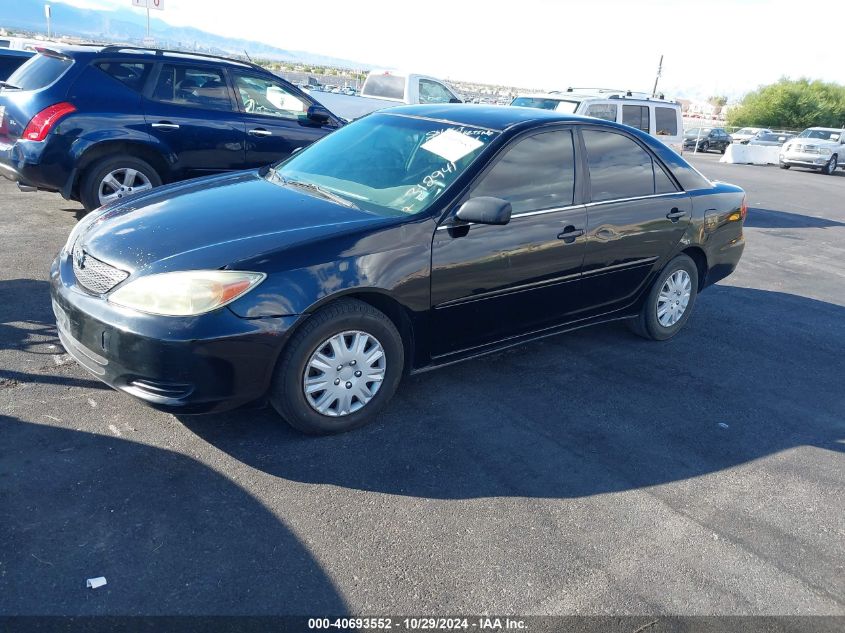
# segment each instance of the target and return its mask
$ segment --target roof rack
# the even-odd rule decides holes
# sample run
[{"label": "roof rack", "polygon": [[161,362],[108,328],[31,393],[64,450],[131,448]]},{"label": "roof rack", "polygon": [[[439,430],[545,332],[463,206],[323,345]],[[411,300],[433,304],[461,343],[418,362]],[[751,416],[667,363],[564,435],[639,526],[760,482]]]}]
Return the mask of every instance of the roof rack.
[{"label": "roof rack", "polygon": [[[633,98],[645,100],[649,100],[672,101],[665,99],[663,92],[655,95],[646,92],[609,88],[581,87],[568,87],[564,93],[583,92],[588,92],[615,99]],[[560,94],[562,91],[552,91],[556,94]]]},{"label": "roof rack", "polygon": [[200,53],[167,49],[129,45],[105,45],[100,52],[139,51],[153,52],[156,56],[161,56],[168,54],[184,55],[201,58],[222,60],[234,63],[238,63],[248,67],[264,70],[262,67],[250,61],[246,61],[223,56],[204,53]]}]

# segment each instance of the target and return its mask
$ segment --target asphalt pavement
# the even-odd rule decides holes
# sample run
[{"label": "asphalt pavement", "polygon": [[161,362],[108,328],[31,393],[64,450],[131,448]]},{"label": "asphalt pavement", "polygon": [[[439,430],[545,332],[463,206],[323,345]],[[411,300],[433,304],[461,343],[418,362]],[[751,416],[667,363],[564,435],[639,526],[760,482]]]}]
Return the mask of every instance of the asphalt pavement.
[{"label": "asphalt pavement", "polygon": [[[79,206],[50,193],[19,193],[9,182],[0,182],[0,615],[25,614],[473,614],[845,614],[845,171],[831,177],[799,170],[719,164],[715,154],[692,159],[705,175],[744,186],[748,192],[747,247],[737,273],[702,294],[683,333],[667,343],[646,342],[618,324],[590,328],[408,379],[374,425],[342,436],[317,439],[296,434],[267,409],[191,418],[158,413],[100,384],[65,355],[56,337],[47,284],[49,264],[79,216]],[[106,576],[107,586],[86,590],[86,578]]]}]

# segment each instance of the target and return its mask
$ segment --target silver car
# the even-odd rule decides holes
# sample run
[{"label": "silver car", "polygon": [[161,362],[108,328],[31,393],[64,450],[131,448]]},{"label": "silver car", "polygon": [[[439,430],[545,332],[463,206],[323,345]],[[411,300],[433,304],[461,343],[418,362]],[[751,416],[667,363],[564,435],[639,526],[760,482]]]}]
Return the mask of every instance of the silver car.
[{"label": "silver car", "polygon": [[845,166],[845,129],[814,127],[805,130],[793,139],[785,143],[779,155],[779,164],[782,169],[788,169],[793,166],[809,168],[819,170],[831,176],[839,165]]}]

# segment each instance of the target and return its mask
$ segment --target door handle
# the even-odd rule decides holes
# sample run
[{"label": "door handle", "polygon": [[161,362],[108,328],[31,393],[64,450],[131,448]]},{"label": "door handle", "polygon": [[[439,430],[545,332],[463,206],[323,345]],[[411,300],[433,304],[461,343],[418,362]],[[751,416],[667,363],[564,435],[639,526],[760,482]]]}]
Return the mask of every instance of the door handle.
[{"label": "door handle", "polygon": [[686,215],[686,211],[682,211],[677,208],[673,208],[666,214],[666,218],[671,220],[673,222],[677,222],[681,218]]},{"label": "door handle", "polygon": [[585,231],[582,229],[578,229],[573,225],[567,225],[561,233],[558,234],[558,239],[562,239],[565,243],[569,244],[574,242],[576,238],[584,235]]},{"label": "door handle", "polygon": [[175,130],[180,128],[179,124],[175,124],[168,121],[162,121],[151,124],[151,127],[159,129],[171,130]]},{"label": "door handle", "polygon": [[248,131],[248,134],[258,137],[264,137],[271,136],[272,132],[263,128],[255,128]]}]

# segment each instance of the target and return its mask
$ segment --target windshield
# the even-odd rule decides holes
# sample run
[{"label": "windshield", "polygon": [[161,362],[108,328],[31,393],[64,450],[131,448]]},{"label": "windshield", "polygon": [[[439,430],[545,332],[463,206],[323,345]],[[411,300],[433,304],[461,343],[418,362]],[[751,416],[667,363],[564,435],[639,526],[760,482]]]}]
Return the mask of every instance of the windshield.
[{"label": "windshield", "polygon": [[685,136],[690,137],[701,136],[705,136],[709,134],[712,128],[690,128],[685,132]]},{"label": "windshield", "polygon": [[755,128],[742,128],[734,134],[751,135],[756,134],[759,130]]},{"label": "windshield", "polygon": [[525,107],[531,107],[549,110],[554,110],[566,113],[574,113],[580,102],[552,98],[536,97],[516,97],[511,103],[512,106]]},{"label": "windshield", "polygon": [[808,129],[801,132],[798,136],[800,138],[808,138],[824,140],[837,141],[839,140],[841,131],[810,129]]},{"label": "windshield", "polygon": [[370,115],[342,128],[271,169],[266,176],[270,181],[282,185],[316,185],[328,193],[342,198],[365,210],[385,215],[417,214],[427,209],[467,169],[499,133],[492,130],[400,115],[380,113]]},{"label": "windshield", "polygon": [[9,78],[6,83],[22,90],[37,90],[48,86],[57,80],[73,63],[71,59],[55,57],[50,55],[36,54],[16,70]]}]

